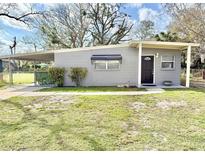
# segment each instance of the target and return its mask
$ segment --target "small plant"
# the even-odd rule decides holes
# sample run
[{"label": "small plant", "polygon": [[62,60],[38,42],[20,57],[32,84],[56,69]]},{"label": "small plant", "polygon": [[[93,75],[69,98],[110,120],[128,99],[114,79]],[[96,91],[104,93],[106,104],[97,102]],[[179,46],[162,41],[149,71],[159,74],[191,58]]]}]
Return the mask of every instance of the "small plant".
[{"label": "small plant", "polygon": [[68,75],[71,79],[74,83],[75,81],[76,86],[79,87],[80,86],[83,79],[87,76],[87,71],[88,73],[87,68],[77,67],[71,67],[70,72],[70,74]]},{"label": "small plant", "polygon": [[65,69],[63,68],[53,67],[48,69],[50,70],[48,72],[51,79],[53,83],[57,85],[58,87],[62,87],[64,82],[64,77]]},{"label": "small plant", "polygon": [[39,85],[47,85],[52,83],[52,81],[51,77],[48,72],[36,72],[35,76],[36,74],[36,81],[37,81]]}]

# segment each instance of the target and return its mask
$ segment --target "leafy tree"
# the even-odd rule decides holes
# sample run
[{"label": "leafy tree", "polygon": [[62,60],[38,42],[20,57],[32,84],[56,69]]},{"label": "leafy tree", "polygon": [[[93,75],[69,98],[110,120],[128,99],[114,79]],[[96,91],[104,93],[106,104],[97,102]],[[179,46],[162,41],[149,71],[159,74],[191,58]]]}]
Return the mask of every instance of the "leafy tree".
[{"label": "leafy tree", "polygon": [[158,41],[162,41],[175,42],[179,40],[179,38],[176,33],[172,33],[169,31],[167,32],[160,32],[160,33],[155,35],[154,38]]},{"label": "leafy tree", "polygon": [[144,20],[140,22],[137,28],[136,35],[137,39],[142,40],[147,40],[153,38],[155,32],[154,27],[154,22],[153,22],[149,20]]}]

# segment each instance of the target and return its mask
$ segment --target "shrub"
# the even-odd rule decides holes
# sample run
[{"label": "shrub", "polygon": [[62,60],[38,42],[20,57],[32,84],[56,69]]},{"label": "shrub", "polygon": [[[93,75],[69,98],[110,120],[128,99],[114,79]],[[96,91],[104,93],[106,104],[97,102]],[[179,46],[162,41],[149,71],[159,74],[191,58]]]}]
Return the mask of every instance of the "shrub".
[{"label": "shrub", "polygon": [[43,85],[47,85],[52,83],[52,81],[51,77],[48,72],[36,72],[36,82],[37,80],[38,84]]},{"label": "shrub", "polygon": [[86,76],[88,71],[87,72],[87,68],[77,67],[71,67],[70,72],[70,74],[68,75],[71,79],[74,83],[75,81],[76,86],[80,86],[82,81]]},{"label": "shrub", "polygon": [[50,67],[48,72],[51,79],[53,83],[57,85],[59,87],[63,86],[64,81],[64,77],[65,69],[64,68],[52,67],[51,69]]}]

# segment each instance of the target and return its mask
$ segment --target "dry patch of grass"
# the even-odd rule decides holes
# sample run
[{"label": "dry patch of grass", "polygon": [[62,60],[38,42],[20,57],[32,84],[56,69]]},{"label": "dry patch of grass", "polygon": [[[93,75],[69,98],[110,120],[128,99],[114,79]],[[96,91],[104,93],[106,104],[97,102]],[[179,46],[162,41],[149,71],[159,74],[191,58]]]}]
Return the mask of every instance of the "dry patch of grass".
[{"label": "dry patch of grass", "polygon": [[183,101],[174,102],[172,101],[165,101],[167,100],[159,102],[156,104],[157,107],[163,109],[167,109],[176,108],[183,107],[187,106],[187,103]]}]

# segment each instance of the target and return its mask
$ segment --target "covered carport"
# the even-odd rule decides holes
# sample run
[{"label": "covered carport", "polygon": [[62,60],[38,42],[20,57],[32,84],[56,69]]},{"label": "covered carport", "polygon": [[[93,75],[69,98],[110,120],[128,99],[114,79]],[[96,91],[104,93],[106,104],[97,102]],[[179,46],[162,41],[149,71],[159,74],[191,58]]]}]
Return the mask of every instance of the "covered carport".
[{"label": "covered carport", "polygon": [[33,62],[34,66],[34,82],[36,85],[36,79],[35,74],[36,70],[35,66],[36,62],[50,62],[54,61],[54,51],[48,51],[44,52],[40,52],[26,53],[21,53],[13,55],[10,55],[0,56],[0,63],[4,62],[8,62],[9,79],[9,84],[11,85],[13,84],[13,80],[12,69],[11,64],[13,60],[22,60],[29,61]]}]

